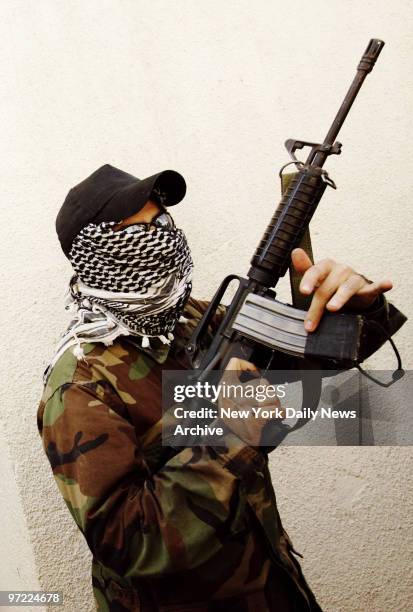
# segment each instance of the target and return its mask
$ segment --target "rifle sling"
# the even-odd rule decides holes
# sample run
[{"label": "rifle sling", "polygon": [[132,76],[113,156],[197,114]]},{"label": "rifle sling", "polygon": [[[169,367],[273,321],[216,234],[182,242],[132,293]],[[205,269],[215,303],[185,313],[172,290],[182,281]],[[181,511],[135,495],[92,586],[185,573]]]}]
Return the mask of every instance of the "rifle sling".
[{"label": "rifle sling", "polygon": [[[303,310],[308,310],[311,302],[312,296],[306,296],[300,293],[299,286],[302,276],[296,272],[292,265],[290,264],[289,269],[291,293],[292,297],[292,305],[296,308]],[[309,228],[307,228],[299,245],[308,255],[313,263],[314,262],[310,233]],[[288,187],[290,181],[297,173],[287,173],[281,175],[281,187],[282,195]]]}]

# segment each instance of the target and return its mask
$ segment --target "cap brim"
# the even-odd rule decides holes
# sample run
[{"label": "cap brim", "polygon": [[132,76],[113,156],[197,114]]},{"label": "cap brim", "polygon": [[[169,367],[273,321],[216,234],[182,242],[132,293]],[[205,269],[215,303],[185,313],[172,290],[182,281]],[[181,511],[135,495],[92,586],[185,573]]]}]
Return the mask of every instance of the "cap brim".
[{"label": "cap brim", "polygon": [[[166,170],[135,183],[133,183],[121,189],[115,193],[100,212],[96,221],[116,221],[124,219],[138,212],[144,207],[148,200],[150,200],[155,189],[165,194],[165,200],[161,200],[162,205],[167,207],[176,205],[184,198],[186,191],[186,183],[182,175],[175,171],[171,170]],[[154,196],[155,201],[159,201],[158,197]]]},{"label": "cap brim", "polygon": [[166,170],[156,175],[152,188],[152,191],[159,189],[160,191],[165,193],[166,199],[163,203],[166,206],[172,206],[178,204],[184,197],[186,193],[186,183],[182,175],[175,171],[171,170]]}]

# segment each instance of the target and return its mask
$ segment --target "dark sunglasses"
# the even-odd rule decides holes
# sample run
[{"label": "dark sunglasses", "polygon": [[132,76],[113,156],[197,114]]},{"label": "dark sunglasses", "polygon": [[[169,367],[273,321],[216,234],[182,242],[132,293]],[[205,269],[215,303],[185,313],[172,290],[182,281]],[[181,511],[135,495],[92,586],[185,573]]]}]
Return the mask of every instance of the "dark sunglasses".
[{"label": "dark sunglasses", "polygon": [[173,218],[169,213],[164,210],[160,210],[160,212],[148,223],[142,222],[134,223],[123,228],[127,231],[133,231],[132,227],[139,226],[145,226],[148,230],[152,227],[157,227],[167,229],[171,229],[175,228],[175,224]]},{"label": "dark sunglasses", "polygon": [[161,210],[151,221],[151,222],[145,225],[159,227],[169,229],[176,227],[174,221],[171,215],[165,210]]}]

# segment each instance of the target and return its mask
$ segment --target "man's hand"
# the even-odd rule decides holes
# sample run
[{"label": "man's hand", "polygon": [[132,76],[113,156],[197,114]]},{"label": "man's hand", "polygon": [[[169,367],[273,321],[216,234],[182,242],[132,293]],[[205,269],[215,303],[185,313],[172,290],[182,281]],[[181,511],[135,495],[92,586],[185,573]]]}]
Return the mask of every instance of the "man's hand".
[{"label": "man's hand", "polygon": [[[234,385],[234,389],[248,386],[252,388],[261,389],[265,388],[269,383],[266,379],[260,377],[259,370],[254,364],[243,359],[232,357],[227,365],[221,382],[225,381],[229,385]],[[258,447],[262,442],[262,435],[264,427],[273,419],[254,415],[252,412],[249,417],[228,418],[224,416],[221,417],[227,427],[249,446]],[[242,397],[237,393],[236,397],[226,397],[218,399],[218,405],[220,409],[243,410],[259,407],[266,411],[275,412],[278,408],[278,413],[281,414],[281,420],[286,416],[281,409],[279,399],[276,397],[271,398],[267,397],[260,401],[255,400],[249,395],[246,397]],[[239,379],[239,375],[243,372],[249,371],[257,376],[243,384]]]},{"label": "man's hand", "polygon": [[330,259],[325,259],[313,265],[310,259],[303,249],[297,248],[292,251],[292,263],[297,272],[303,274],[300,284],[300,292],[306,295],[314,294],[304,323],[306,331],[314,331],[317,327],[325,309],[332,312],[340,310],[345,304],[356,310],[362,310],[370,307],[378,296],[391,289],[393,285],[390,280],[383,280],[379,282],[373,282],[369,281],[350,267]]}]

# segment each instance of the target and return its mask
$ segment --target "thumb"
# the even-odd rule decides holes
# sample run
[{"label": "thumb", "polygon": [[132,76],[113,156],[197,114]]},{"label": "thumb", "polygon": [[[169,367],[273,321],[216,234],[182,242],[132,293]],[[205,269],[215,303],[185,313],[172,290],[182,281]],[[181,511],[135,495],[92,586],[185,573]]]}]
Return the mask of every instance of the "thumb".
[{"label": "thumb", "polygon": [[308,270],[313,264],[310,258],[305,251],[301,248],[297,248],[292,251],[291,257],[293,266],[296,271],[297,272],[302,274]]}]

